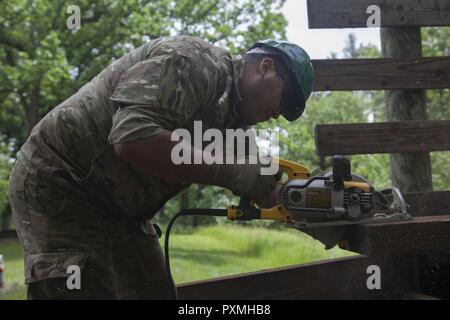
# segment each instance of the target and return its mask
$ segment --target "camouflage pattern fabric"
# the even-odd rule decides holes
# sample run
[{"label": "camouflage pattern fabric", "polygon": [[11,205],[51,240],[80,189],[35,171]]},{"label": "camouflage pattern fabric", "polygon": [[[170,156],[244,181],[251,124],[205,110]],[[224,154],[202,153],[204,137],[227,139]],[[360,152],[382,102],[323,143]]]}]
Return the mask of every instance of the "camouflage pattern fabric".
[{"label": "camouflage pattern fabric", "polygon": [[[189,185],[148,176],[120,159],[114,152],[113,144],[132,141],[177,128],[185,128],[193,132],[194,120],[203,120],[203,130],[210,128],[224,129],[240,126],[234,107],[240,98],[236,85],[242,76],[244,63],[241,57],[231,57],[227,51],[193,37],[177,36],[156,39],[124,56],[109,66],[71,97],[52,110],[36,125],[27,141],[22,147],[10,177],[9,194],[20,240],[24,248],[26,280],[29,298],[173,298],[173,287],[165,274],[161,250],[150,220],[166,202]],[[83,267],[82,277],[85,290],[65,290],[66,269],[70,263]]]}]

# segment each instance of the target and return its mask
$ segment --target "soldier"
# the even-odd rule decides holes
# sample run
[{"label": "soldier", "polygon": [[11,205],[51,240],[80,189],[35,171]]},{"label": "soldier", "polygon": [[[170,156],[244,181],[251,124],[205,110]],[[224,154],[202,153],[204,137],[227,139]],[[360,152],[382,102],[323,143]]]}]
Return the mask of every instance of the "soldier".
[{"label": "soldier", "polygon": [[[232,56],[225,50],[193,37],[177,36],[153,40],[115,61],[76,93],[48,113],[35,127],[19,153],[10,177],[9,194],[18,234],[25,253],[25,279],[29,299],[175,299],[175,288],[165,272],[163,255],[158,240],[158,233],[151,219],[165,203],[192,183],[220,186],[229,189],[236,195],[253,199],[261,205],[270,194],[275,195],[278,175],[260,175],[260,165],[173,164],[170,155],[175,142],[171,141],[171,132],[179,127],[192,131],[194,121],[202,121],[203,129],[243,128],[282,115],[291,122],[300,117],[312,90],[314,74],[309,57],[303,49],[289,42],[269,40],[259,42],[242,56]],[[80,290],[67,287],[69,266],[76,266],[81,272]]]}]

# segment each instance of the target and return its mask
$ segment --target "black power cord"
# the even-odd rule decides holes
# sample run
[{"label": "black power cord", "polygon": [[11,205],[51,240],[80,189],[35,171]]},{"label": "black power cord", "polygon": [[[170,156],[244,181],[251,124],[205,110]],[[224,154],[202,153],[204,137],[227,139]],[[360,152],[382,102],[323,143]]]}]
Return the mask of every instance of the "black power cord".
[{"label": "black power cord", "polygon": [[[176,219],[181,216],[184,215],[184,211],[180,211],[174,215],[169,222],[166,229],[165,236],[164,244],[165,264],[167,274],[174,288],[176,288],[174,280],[172,276],[170,267],[169,250],[169,237],[172,226]],[[178,294],[176,289],[175,290],[176,298],[178,301]]]},{"label": "black power cord", "polygon": [[[171,273],[170,265],[169,248],[169,239],[171,230],[174,223],[177,218],[181,216],[195,215],[202,216],[222,216],[226,217],[228,212],[227,209],[185,209],[178,212],[172,217],[167,226],[165,234],[164,245],[165,264],[167,275],[175,288],[175,283]],[[175,290],[176,295],[176,299],[178,299],[177,291]]]}]

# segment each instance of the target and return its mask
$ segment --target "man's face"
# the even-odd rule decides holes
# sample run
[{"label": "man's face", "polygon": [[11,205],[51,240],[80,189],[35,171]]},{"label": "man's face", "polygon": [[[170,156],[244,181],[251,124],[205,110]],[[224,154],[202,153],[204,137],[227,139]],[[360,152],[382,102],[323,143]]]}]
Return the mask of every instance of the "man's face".
[{"label": "man's face", "polygon": [[283,81],[277,74],[274,67],[274,61],[270,58],[265,58],[259,63],[247,65],[246,73],[240,84],[240,91],[242,100],[238,110],[239,115],[242,122],[248,125],[253,125],[257,123],[269,120],[271,118],[278,118],[281,111],[281,100],[284,87]]}]

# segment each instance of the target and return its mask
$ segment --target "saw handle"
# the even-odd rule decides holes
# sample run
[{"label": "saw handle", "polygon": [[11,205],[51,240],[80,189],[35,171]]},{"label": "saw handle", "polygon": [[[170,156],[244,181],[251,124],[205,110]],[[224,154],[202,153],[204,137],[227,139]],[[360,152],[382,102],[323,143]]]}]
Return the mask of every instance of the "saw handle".
[{"label": "saw handle", "polygon": [[276,157],[272,157],[273,161],[278,164],[280,168],[283,172],[287,173],[288,177],[289,180],[296,179],[309,178],[311,174],[311,172],[307,167],[297,163],[284,159]]},{"label": "saw handle", "polygon": [[[247,220],[258,219],[281,220],[285,220],[287,215],[285,212],[280,212],[281,208],[280,205],[270,209],[261,209],[256,207],[253,200],[241,197],[238,207],[233,206],[228,208],[228,218],[231,220]],[[276,157],[272,157],[273,161],[278,164],[280,169],[288,175],[288,179],[309,179],[311,172],[307,167],[288,160]]]},{"label": "saw handle", "polygon": [[[306,166],[284,159],[273,156],[272,161],[278,164],[279,168],[288,175],[288,179],[290,180],[294,179],[309,178],[311,174],[310,170]],[[241,197],[239,204],[237,208],[240,209],[256,209],[255,204],[253,200]]]}]

